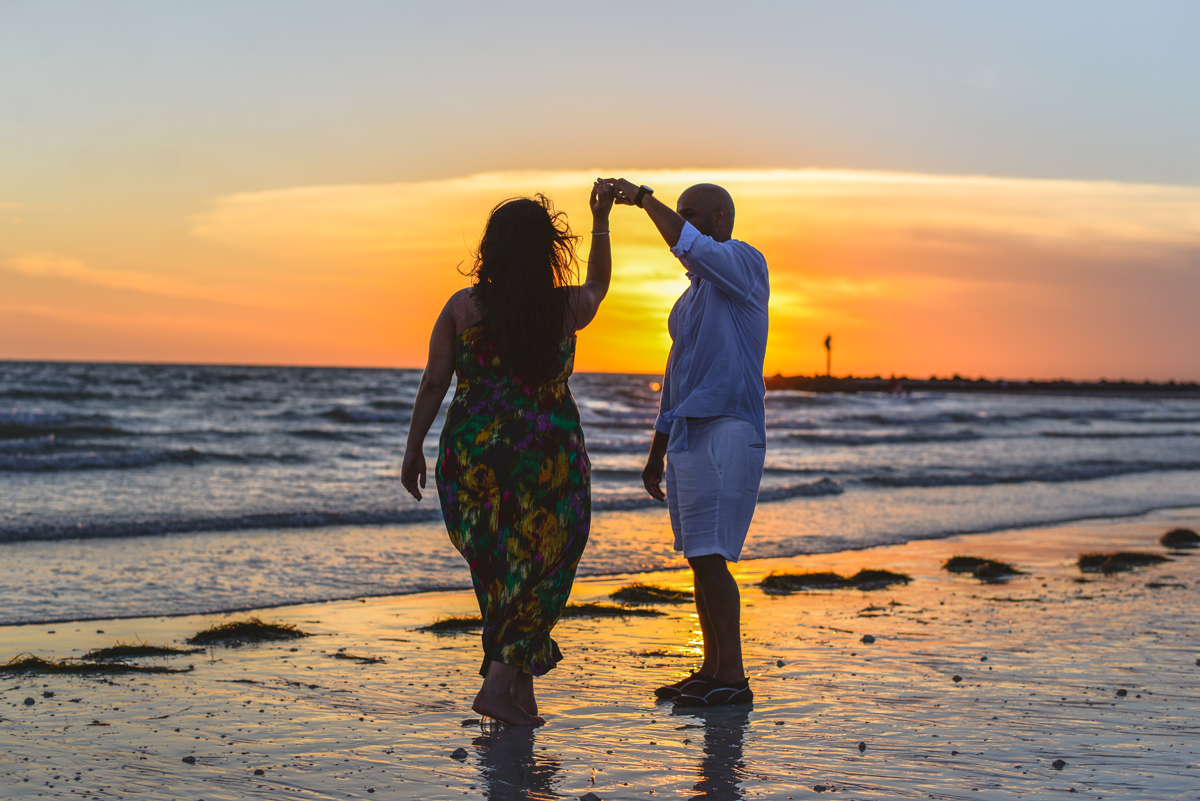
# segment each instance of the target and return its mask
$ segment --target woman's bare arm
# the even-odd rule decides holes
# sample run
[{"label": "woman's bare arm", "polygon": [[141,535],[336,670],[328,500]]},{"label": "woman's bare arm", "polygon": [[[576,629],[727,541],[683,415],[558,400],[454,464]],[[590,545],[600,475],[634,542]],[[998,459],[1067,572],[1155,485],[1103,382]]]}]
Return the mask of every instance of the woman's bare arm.
[{"label": "woman's bare arm", "polygon": [[452,298],[444,307],[435,324],[430,339],[427,364],[422,376],[413,408],[401,474],[402,485],[417,501],[422,498],[420,490],[426,487],[426,463],[423,452],[423,443],[436,417],[454,374],[454,342],[457,332]]},{"label": "woman's bare arm", "polygon": [[575,327],[580,330],[593,320],[608,290],[611,279],[611,246],[609,232],[609,213],[613,204],[614,192],[612,186],[604,181],[597,180],[593,187],[590,202],[593,214],[592,235],[586,269],[585,280],[581,286],[571,288],[572,307],[575,314]]}]

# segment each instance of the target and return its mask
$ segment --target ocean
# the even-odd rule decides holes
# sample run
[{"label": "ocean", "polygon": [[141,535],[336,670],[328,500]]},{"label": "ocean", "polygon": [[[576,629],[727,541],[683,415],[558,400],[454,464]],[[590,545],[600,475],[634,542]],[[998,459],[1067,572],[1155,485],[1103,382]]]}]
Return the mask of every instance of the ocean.
[{"label": "ocean", "polygon": [[[0,624],[207,612],[471,586],[465,566],[446,540],[432,480],[425,501],[415,503],[399,485],[399,467],[419,370],[74,363],[0,362]],[[1160,508],[1200,505],[1200,399],[936,393],[835,395],[772,390],[767,397],[768,451],[759,507],[743,558],[749,559],[864,548],[876,545],[1097,517],[1131,516]],[[571,378],[593,467],[593,534],[579,572],[583,575],[625,573],[683,565],[673,550],[665,508],[647,496],[639,481],[657,407],[657,375],[583,373]],[[440,418],[425,443],[432,473]]]}]

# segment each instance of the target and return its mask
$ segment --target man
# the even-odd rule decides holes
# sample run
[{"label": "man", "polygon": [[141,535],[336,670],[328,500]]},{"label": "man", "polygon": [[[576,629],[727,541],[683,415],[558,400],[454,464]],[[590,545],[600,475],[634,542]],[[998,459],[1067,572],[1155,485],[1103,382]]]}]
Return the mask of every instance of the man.
[{"label": "man", "polygon": [[659,414],[643,480],[650,496],[668,503],[676,550],[682,550],[694,573],[695,596],[705,652],[701,667],[687,678],[654,691],[657,697],[685,706],[710,706],[750,702],[753,697],[742,663],[740,632],[740,594],[726,563],[738,560],[754,511],[765,458],[765,438],[763,365],[768,329],[769,281],[765,258],[749,244],[732,239],[735,206],[728,192],[717,185],[701,184],[688,188],[678,199],[676,211],[656,199],[651,188],[612,178],[618,203],[642,207],[685,268],[691,284],[674,305],[667,323],[673,342],[664,377]]}]

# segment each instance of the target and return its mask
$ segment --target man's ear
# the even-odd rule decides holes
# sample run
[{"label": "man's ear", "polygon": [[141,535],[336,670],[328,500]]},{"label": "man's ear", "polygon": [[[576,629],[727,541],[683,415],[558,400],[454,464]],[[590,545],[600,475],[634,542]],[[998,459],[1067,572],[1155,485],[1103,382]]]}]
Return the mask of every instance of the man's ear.
[{"label": "man's ear", "polygon": [[720,230],[723,226],[727,218],[727,213],[725,209],[719,208],[713,212],[713,221],[715,230]]}]

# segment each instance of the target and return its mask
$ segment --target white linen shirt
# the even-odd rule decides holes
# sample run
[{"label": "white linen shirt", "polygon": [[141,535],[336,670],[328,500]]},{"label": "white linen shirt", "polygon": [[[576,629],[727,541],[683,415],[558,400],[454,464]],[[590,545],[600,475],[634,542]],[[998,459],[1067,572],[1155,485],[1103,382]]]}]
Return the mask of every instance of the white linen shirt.
[{"label": "white linen shirt", "polygon": [[718,243],[686,222],[676,245],[670,250],[685,265],[691,285],[674,304],[668,320],[668,329],[673,342],[664,378],[655,430],[669,434],[668,452],[687,450],[687,418],[730,416],[750,421],[765,442],[765,390],[763,369],[768,329],[769,278],[765,258],[753,247],[736,239]]}]

